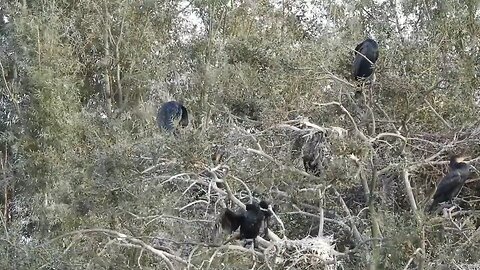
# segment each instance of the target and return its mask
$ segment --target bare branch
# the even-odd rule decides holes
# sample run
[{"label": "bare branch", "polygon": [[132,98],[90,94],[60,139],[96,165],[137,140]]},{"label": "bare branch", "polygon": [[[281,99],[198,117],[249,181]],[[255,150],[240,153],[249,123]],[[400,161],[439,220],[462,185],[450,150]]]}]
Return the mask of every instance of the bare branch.
[{"label": "bare branch", "polygon": [[432,111],[443,123],[444,124],[450,129],[452,129],[452,126],[439,114],[431,104],[425,97],[424,100],[425,102]]},{"label": "bare branch", "polygon": [[409,174],[407,169],[406,168],[402,170],[402,179],[403,177],[405,187],[410,204],[412,211],[417,217],[418,220],[419,218],[417,212],[417,207],[410,183],[409,178]]},{"label": "bare branch", "polygon": [[331,102],[327,103],[314,103],[315,105],[320,106],[330,106],[334,105],[337,106],[347,115],[351,122],[357,135],[361,138],[366,142],[368,142],[369,141],[367,137],[360,131],[354,119],[350,113],[343,105],[338,102]]},{"label": "bare branch", "polygon": [[340,193],[334,188],[333,189],[335,193],[335,194],[339,200],[341,205],[343,209],[346,213],[351,227],[353,231],[353,234],[357,242],[362,242],[363,240],[361,234],[360,234],[353,218],[350,210],[343,199]]},{"label": "bare branch", "polygon": [[80,230],[67,233],[54,238],[44,244],[44,245],[48,245],[53,242],[68,236],[82,234],[96,233],[100,233],[105,234],[111,237],[115,237],[119,240],[127,241],[127,242],[140,247],[161,258],[167,265],[171,269],[175,269],[170,259],[174,260],[185,265],[187,265],[186,261],[179,257],[164,251],[159,250],[147,244],[141,240],[136,238],[113,230],[105,229],[83,229],[85,230]]}]

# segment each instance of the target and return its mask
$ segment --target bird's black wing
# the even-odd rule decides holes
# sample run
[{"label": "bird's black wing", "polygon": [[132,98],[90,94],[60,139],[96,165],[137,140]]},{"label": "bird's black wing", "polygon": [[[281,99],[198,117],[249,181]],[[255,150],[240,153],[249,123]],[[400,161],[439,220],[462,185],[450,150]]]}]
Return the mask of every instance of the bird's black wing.
[{"label": "bird's black wing", "polygon": [[243,238],[250,239],[255,239],[259,234],[260,230],[264,217],[264,216],[263,212],[258,209],[256,210],[249,210],[246,212],[244,220],[242,224],[241,231],[241,235]]},{"label": "bird's black wing", "polygon": [[459,173],[455,171],[451,171],[442,179],[438,185],[438,186],[433,198],[435,199],[439,197],[449,193],[455,190],[464,183],[464,177]]},{"label": "bird's black wing", "polygon": [[455,170],[448,173],[439,183],[433,197],[433,201],[428,210],[430,212],[440,203],[450,200],[458,194],[462,187],[468,176],[463,174],[457,170]]},{"label": "bird's black wing", "polygon": [[361,52],[362,47],[364,43],[365,42],[362,42],[358,44],[355,48],[355,55],[359,54],[357,53],[360,52]]},{"label": "bird's black wing", "polygon": [[243,214],[238,214],[229,209],[225,209],[224,213],[222,215],[221,219],[222,229],[227,230],[231,233],[237,230],[241,223],[243,218]]},{"label": "bird's black wing", "polygon": [[362,63],[364,59],[364,57],[357,52],[359,52],[363,54],[362,49],[362,47],[363,43],[362,43],[358,45],[357,46],[355,49],[355,56],[352,67],[352,76],[355,78],[359,76],[360,74],[360,70],[362,66]]},{"label": "bird's black wing", "polygon": [[181,112],[179,105],[175,102],[171,101],[173,102],[167,102],[162,105],[158,111],[157,116],[157,122],[160,128],[161,128],[167,131],[173,131],[175,128],[175,124],[174,122],[180,116]]},{"label": "bird's black wing", "polygon": [[379,54],[378,48],[377,51],[376,49],[373,53],[373,57],[372,62],[374,63],[378,60]]},{"label": "bird's black wing", "polygon": [[369,41],[364,44],[366,45],[362,47],[361,52],[363,54],[373,63],[374,63],[378,60],[379,54],[378,46],[375,41],[371,40],[367,40]]}]

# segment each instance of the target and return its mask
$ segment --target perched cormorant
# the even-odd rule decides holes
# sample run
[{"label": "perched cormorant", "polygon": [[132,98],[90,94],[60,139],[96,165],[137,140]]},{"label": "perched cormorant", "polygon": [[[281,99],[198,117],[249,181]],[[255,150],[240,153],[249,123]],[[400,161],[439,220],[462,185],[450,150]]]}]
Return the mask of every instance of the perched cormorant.
[{"label": "perched cormorant", "polygon": [[323,166],[322,162],[324,157],[323,152],[321,148],[324,142],[324,137],[323,133],[319,132],[314,134],[307,142],[304,148],[303,158],[302,156],[304,167],[306,172],[310,173],[316,176],[320,176],[321,172],[322,172]]},{"label": "perched cormorant", "polygon": [[222,229],[229,231],[231,233],[235,231],[240,227],[240,240],[252,240],[255,245],[255,239],[259,234],[262,225],[264,221],[266,224],[264,233],[266,233],[268,228],[268,218],[272,215],[268,208],[269,204],[265,201],[262,201],[258,204],[255,202],[246,205],[246,211],[242,211],[241,213],[237,213],[227,208],[223,214],[221,218]]},{"label": "perched cormorant", "polygon": [[157,113],[157,123],[160,129],[164,130],[168,132],[174,132],[179,123],[182,127],[186,127],[188,124],[188,112],[186,108],[182,103],[175,101],[170,101],[163,104],[159,109]]},{"label": "perched cormorant", "polygon": [[464,157],[458,156],[451,156],[449,166],[450,170],[447,175],[442,178],[438,185],[435,193],[433,197],[433,201],[428,210],[430,212],[440,203],[448,201],[452,202],[453,198],[458,195],[465,182],[469,179],[472,174],[473,167],[464,162],[463,163]]},{"label": "perched cormorant", "polygon": [[373,72],[373,65],[377,60],[379,55],[377,42],[369,38],[364,41],[356,46],[355,51],[355,56],[352,69],[352,75],[355,80],[357,80],[361,78],[365,79],[371,76]]},{"label": "perched cormorant", "polygon": [[329,149],[326,143],[326,140],[324,132],[317,132],[308,135],[304,134],[300,134],[293,143],[292,150],[292,158],[297,158],[301,153],[304,167],[305,171],[318,177],[326,167],[325,158],[327,158],[329,154]]}]

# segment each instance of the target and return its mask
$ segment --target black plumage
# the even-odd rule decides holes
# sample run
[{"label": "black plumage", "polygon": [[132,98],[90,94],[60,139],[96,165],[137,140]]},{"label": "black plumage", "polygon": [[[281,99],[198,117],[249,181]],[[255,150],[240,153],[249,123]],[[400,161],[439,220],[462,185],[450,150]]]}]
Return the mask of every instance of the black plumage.
[{"label": "black plumage", "polygon": [[267,224],[265,228],[265,234],[268,228],[268,218],[272,215],[268,207],[268,203],[262,200],[259,204],[255,203],[247,204],[246,207],[246,211],[244,211],[237,213],[227,208],[223,214],[221,220],[222,228],[230,233],[235,231],[240,227],[240,240],[246,239],[251,240],[255,243],[255,238],[260,234],[260,230],[263,224]]},{"label": "black plumage", "polygon": [[160,129],[169,132],[174,132],[178,124],[185,128],[188,124],[188,112],[186,108],[182,103],[175,101],[170,101],[163,104],[159,109],[157,113],[157,123]]},{"label": "black plumage", "polygon": [[448,201],[452,202],[453,198],[458,195],[465,182],[469,179],[472,174],[472,167],[466,163],[462,161],[465,159],[459,156],[451,156],[449,166],[450,171],[442,178],[438,185],[435,193],[433,197],[433,201],[428,210],[430,212],[440,203]]},{"label": "black plumage", "polygon": [[353,62],[352,71],[352,75],[355,80],[367,78],[371,76],[374,70],[374,65],[377,60],[379,55],[378,46],[377,42],[374,40],[369,38],[364,41],[356,46],[355,51],[355,57]]}]

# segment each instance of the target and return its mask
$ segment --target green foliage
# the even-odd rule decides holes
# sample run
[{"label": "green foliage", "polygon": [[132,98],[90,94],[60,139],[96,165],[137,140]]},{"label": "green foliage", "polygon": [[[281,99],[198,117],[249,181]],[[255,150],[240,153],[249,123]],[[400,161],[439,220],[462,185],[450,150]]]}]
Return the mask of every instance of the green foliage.
[{"label": "green foliage", "polygon": [[[225,146],[229,172],[225,179],[236,198],[248,203],[247,188],[257,197],[273,202],[283,225],[272,219],[271,231],[294,240],[318,234],[321,207],[325,210],[324,234],[333,237],[344,269],[366,269],[375,257],[377,269],[402,269],[411,258],[426,270],[442,264],[452,268],[461,263],[478,263],[478,214],[474,211],[455,212],[454,216],[436,217],[422,213],[436,182],[445,172],[441,162],[451,153],[462,152],[474,158],[479,155],[478,60],[480,28],[476,1],[439,1],[383,1],[312,1],[320,13],[308,18],[311,7],[304,1],[284,1],[277,5],[270,1],[194,1],[185,6],[177,1],[35,1],[0,4],[0,15],[8,14],[10,22],[0,21],[0,60],[2,64],[0,83],[1,122],[0,131],[2,176],[1,186],[2,229],[0,269],[55,269],[162,269],[167,266],[162,258],[111,232],[79,231],[87,229],[111,229],[190,262],[193,268],[266,268],[265,260],[254,261],[249,252],[204,246],[223,241],[214,226],[223,206],[239,208],[210,187],[195,185],[201,171],[217,166],[211,160],[213,145]],[[350,76],[353,48],[368,35],[374,35],[380,46],[380,57],[376,67],[376,81],[372,88],[364,88],[367,100],[372,93],[372,102],[363,103],[354,97]],[[292,143],[306,122],[326,129],[324,168],[318,177],[305,177],[301,158],[292,158]],[[182,100],[190,110],[191,124],[176,137],[160,133],[154,120],[159,103],[173,99]],[[475,182],[463,188],[461,206],[472,211],[479,207],[469,196],[479,196]],[[401,171],[407,167],[418,212],[413,212]],[[184,29],[187,11],[200,16],[200,29]],[[270,266],[281,269],[294,263],[292,257],[280,262],[278,257]],[[304,267],[332,269],[303,259]],[[175,268],[182,269],[186,265],[171,258]],[[355,239],[354,223],[362,239]],[[284,259],[295,248],[283,250]],[[381,235],[373,235],[377,224]]]}]

